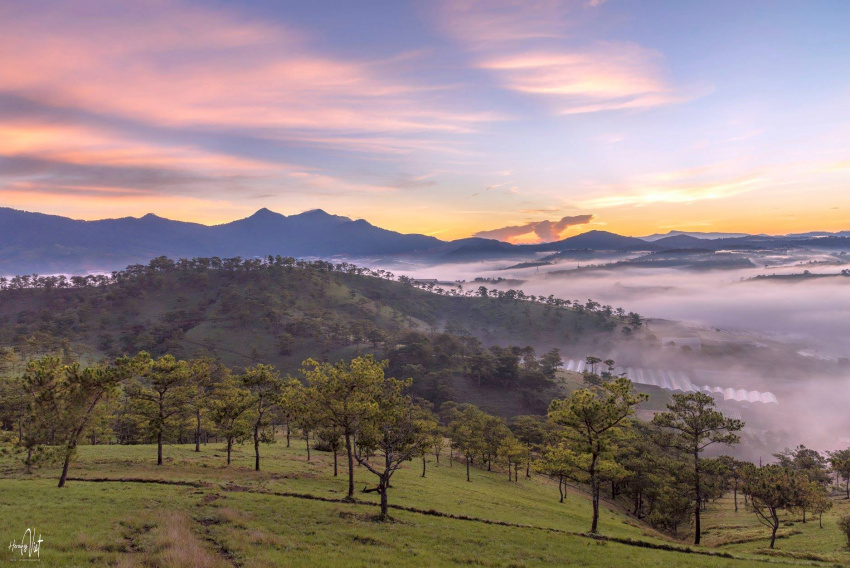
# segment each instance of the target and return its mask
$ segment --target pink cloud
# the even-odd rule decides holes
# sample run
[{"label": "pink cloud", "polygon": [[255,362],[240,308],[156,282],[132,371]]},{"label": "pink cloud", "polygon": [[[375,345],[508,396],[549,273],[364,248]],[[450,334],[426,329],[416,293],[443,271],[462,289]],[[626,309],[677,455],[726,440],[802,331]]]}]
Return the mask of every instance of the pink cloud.
[{"label": "pink cloud", "polygon": [[[343,195],[396,190],[391,182],[362,175],[357,179],[320,168],[241,156],[226,145],[218,152],[170,137],[170,128],[193,132],[190,140],[197,141],[199,132],[240,136],[341,150],[390,155],[417,153],[464,154],[463,135],[504,116],[443,96],[450,88],[409,78],[410,59],[422,56],[411,52],[379,60],[322,54],[308,35],[284,24],[262,21],[237,11],[179,0],[82,0],[72,3],[55,0],[36,0],[24,3],[0,3],[0,90],[5,94],[58,110],[59,120],[48,112],[20,117],[0,116],[0,157],[15,159],[18,173],[0,172],[0,187],[20,200],[28,190],[33,208],[46,193],[98,196],[161,195],[281,194]],[[37,185],[18,185],[19,180],[38,178]]]},{"label": "pink cloud", "polygon": [[420,84],[395,72],[393,61],[375,62],[324,56],[311,49],[308,38],[286,26],[246,18],[237,13],[172,0],[140,2],[46,2],[36,11],[28,4],[6,3],[0,10],[0,55],[3,88],[52,104],[84,108],[164,125],[262,129],[272,137],[286,129],[313,129],[330,131],[467,133],[475,130],[478,124],[500,118],[492,113],[461,109],[441,104],[434,85]]},{"label": "pink cloud", "polygon": [[438,17],[440,26],[452,36],[474,49],[481,49],[508,42],[525,42],[534,40],[558,38],[563,36],[570,21],[567,14],[575,7],[559,0],[530,0],[519,2],[496,0],[447,0],[440,5]]},{"label": "pink cloud", "polygon": [[457,41],[469,50],[474,65],[492,73],[497,82],[506,89],[542,98],[555,114],[571,114],[652,107],[678,103],[691,98],[672,85],[665,71],[665,58],[660,52],[629,42],[582,41],[582,29],[595,15],[595,10],[602,2],[542,0],[537,2],[481,1],[470,0],[465,2],[447,2],[440,14],[441,26]]},{"label": "pink cloud", "polygon": [[10,123],[0,123],[0,156],[13,157],[24,157],[80,165],[98,165],[112,167],[150,167],[178,169],[183,168],[230,174],[236,173],[261,175],[292,168],[286,165],[236,157],[225,154],[204,151],[190,146],[158,145],[88,126],[68,124],[55,124],[33,121],[17,121]]}]

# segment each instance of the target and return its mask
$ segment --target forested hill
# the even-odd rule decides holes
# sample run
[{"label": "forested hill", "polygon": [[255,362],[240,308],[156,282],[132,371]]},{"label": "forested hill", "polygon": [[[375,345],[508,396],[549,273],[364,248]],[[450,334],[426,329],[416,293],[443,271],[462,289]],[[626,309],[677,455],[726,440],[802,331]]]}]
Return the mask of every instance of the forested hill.
[{"label": "forested hill", "polygon": [[[161,257],[146,265],[135,265],[109,276],[65,277],[18,277],[0,281],[0,347],[12,349],[18,362],[37,354],[65,349],[73,356],[89,360],[147,351],[155,355],[169,353],[182,358],[211,355],[235,369],[261,362],[292,372],[308,357],[336,360],[366,351],[389,357],[396,370],[415,377],[417,391],[435,400],[450,398],[459,375],[475,376],[475,388],[539,390],[539,375],[524,373],[546,351],[582,343],[592,348],[616,340],[638,341],[639,316],[593,302],[526,296],[520,291],[495,291],[484,287],[444,289],[379,270],[278,257],[261,260],[217,259],[171,260]],[[472,368],[468,362],[483,351],[487,357]],[[518,346],[501,354],[486,346]]]}]

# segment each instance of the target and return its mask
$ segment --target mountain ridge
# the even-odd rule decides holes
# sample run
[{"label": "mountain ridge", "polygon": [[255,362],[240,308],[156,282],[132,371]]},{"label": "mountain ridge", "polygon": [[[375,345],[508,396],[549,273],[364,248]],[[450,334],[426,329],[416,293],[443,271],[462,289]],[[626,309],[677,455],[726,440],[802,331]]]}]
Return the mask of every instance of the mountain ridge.
[{"label": "mountain ridge", "polygon": [[[139,217],[126,217],[95,220],[77,220],[61,216],[0,207],[0,275],[31,273],[79,273],[116,270],[130,264],[146,262],[158,256],[181,257],[254,257],[276,255],[310,258],[407,258],[427,264],[532,258],[539,253],[556,253],[570,251],[617,251],[626,252],[702,248],[715,250],[787,247],[850,248],[850,232],[814,232],[783,236],[748,235],[713,238],[675,231],[651,241],[600,230],[592,230],[557,241],[534,244],[513,244],[497,240],[473,237],[448,241],[416,233],[402,233],[375,226],[363,219],[354,219],[317,209],[287,216],[264,207],[247,217],[215,225],[173,220],[149,213]],[[709,233],[716,236],[736,234]]]}]

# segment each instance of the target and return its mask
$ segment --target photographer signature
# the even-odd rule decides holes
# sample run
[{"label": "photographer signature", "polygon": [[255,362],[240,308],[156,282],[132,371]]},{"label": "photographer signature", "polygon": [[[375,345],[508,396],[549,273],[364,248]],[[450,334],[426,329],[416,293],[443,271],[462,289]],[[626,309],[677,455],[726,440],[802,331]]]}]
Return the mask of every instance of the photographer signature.
[{"label": "photographer signature", "polygon": [[36,540],[34,530],[27,527],[20,542],[12,540],[8,547],[14,556],[16,552],[28,559],[35,560],[40,559],[40,551],[43,540],[40,533]]}]

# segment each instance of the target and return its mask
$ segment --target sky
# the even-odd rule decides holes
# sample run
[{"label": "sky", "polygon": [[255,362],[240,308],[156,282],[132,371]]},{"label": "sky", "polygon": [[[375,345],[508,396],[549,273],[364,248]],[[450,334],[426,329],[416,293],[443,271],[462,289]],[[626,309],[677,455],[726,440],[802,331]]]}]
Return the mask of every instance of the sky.
[{"label": "sky", "polygon": [[850,229],[850,2],[761,0],[661,1],[613,0],[234,1],[0,0],[0,206],[88,219],[156,214],[169,218],[214,224],[244,217],[265,206],[286,215],[319,208],[395,230],[452,239],[478,235],[519,242],[554,240],[596,228],[636,236],[673,230],[778,233]]}]

